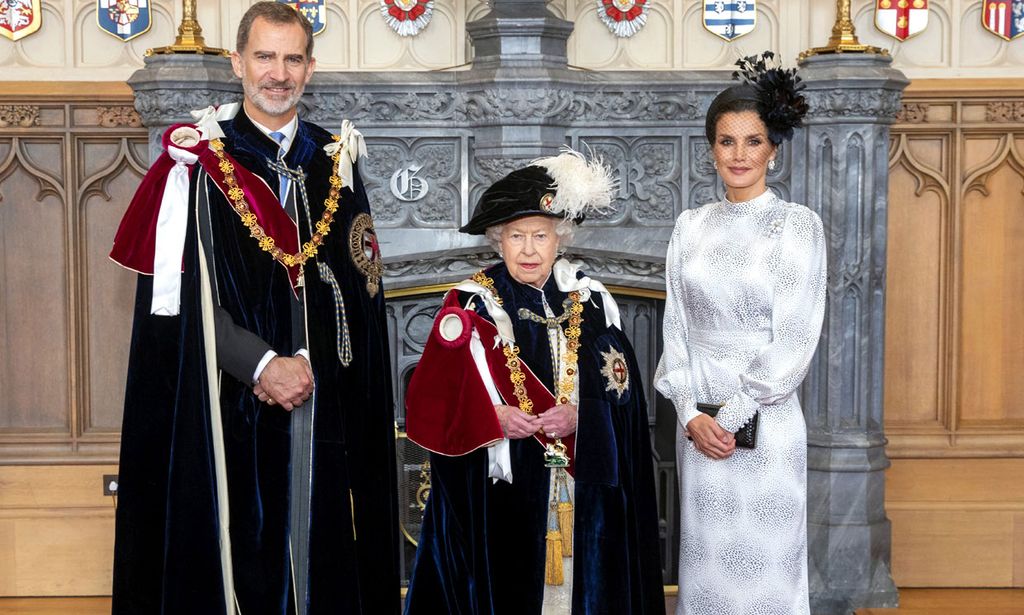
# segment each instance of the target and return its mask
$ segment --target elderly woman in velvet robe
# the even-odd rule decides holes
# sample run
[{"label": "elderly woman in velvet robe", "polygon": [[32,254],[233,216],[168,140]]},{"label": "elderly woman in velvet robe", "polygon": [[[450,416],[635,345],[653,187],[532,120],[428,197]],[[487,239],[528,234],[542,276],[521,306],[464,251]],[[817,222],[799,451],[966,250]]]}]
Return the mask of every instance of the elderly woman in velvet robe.
[{"label": "elderly woman in velvet robe", "polygon": [[652,462],[644,391],[634,352],[620,325],[618,308],[606,288],[559,255],[585,212],[610,207],[612,182],[604,165],[569,151],[511,172],[486,190],[463,233],[487,235],[503,261],[458,284],[446,297],[408,391],[408,437],[431,452],[432,490],[426,509],[406,607],[407,615],[450,613],[505,613],[518,615],[664,612]]}]

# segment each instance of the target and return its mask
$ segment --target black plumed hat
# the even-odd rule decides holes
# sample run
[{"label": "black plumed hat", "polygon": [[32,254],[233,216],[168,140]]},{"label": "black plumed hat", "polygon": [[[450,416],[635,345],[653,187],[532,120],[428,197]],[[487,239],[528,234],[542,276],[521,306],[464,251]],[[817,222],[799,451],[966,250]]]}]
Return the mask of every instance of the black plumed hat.
[{"label": "black plumed hat", "polygon": [[615,183],[608,168],[598,159],[587,160],[582,154],[567,148],[559,155],[536,160],[530,165],[513,171],[490,186],[482,195],[469,222],[461,228],[460,232],[476,235],[484,234],[487,228],[527,216],[544,215],[582,222],[586,213],[600,211],[609,208]]}]

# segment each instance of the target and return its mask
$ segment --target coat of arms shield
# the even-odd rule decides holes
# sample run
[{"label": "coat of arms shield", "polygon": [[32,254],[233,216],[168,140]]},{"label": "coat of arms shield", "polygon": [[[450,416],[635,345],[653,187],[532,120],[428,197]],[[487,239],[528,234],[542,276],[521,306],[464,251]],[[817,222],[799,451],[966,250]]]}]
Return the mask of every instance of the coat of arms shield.
[{"label": "coat of arms shield", "polygon": [[984,0],[981,13],[982,24],[985,29],[1005,40],[1010,41],[1024,34],[1024,0]]},{"label": "coat of arms shield", "polygon": [[151,28],[150,0],[97,0],[97,24],[105,32],[124,41],[128,41],[145,33]]},{"label": "coat of arms shield", "polygon": [[706,30],[727,41],[731,41],[752,31],[756,23],[756,0],[703,0],[703,25]]},{"label": "coat of arms shield", "polygon": [[35,32],[40,28],[42,15],[41,10],[41,0],[0,0],[0,34],[14,42]]},{"label": "coat of arms shield", "polygon": [[901,42],[923,31],[927,27],[929,13],[928,6],[928,0],[876,0],[875,23],[877,29]]},{"label": "coat of arms shield", "polygon": [[314,36],[319,34],[325,30],[327,18],[325,0],[277,0],[280,2],[289,5],[309,20],[312,26]]}]

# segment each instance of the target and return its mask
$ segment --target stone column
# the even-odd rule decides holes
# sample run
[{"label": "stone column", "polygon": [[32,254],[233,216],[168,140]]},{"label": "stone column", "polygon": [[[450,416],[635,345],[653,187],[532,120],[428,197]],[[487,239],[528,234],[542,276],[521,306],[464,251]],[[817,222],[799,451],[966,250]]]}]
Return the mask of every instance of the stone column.
[{"label": "stone column", "polygon": [[491,11],[483,17],[466,25],[467,33],[473,44],[474,53],[473,66],[468,75],[460,75],[466,85],[467,115],[475,130],[474,158],[494,167],[496,178],[521,164],[514,159],[531,159],[550,154],[565,142],[567,120],[559,106],[563,101],[554,95],[560,89],[571,91],[575,81],[567,66],[567,40],[573,29],[573,24],[556,17],[547,8],[544,0],[493,0]]},{"label": "stone column", "polygon": [[132,75],[128,81],[135,94],[135,107],[149,131],[149,150],[151,162],[161,154],[161,141],[164,130],[173,123],[194,121],[188,112],[192,110],[241,100],[241,83],[233,74],[229,57],[204,54],[178,54],[174,55],[152,55],[145,58],[145,67]]},{"label": "stone column", "polygon": [[899,109],[901,94],[908,80],[892,67],[889,55],[844,53],[812,56],[801,61],[801,75],[807,82],[806,94],[810,107],[807,126],[793,143],[794,169],[805,169],[805,174],[794,173],[792,189],[797,201],[805,203],[821,215],[828,243],[828,304],[820,347],[801,391],[808,431],[808,519],[811,603],[814,614],[847,614],[860,607],[896,607],[898,595],[890,573],[891,526],[884,509],[884,470],[890,465],[884,449],[883,412],[883,372],[889,129]]}]

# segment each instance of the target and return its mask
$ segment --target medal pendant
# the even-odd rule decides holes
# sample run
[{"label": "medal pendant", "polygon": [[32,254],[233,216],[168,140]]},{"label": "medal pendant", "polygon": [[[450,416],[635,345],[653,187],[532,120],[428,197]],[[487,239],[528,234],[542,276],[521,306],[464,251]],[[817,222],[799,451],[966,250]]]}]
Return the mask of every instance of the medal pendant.
[{"label": "medal pendant", "polygon": [[552,468],[566,468],[570,465],[570,461],[566,451],[566,447],[560,438],[556,438],[554,443],[548,444],[545,449],[544,454],[545,467]]}]

